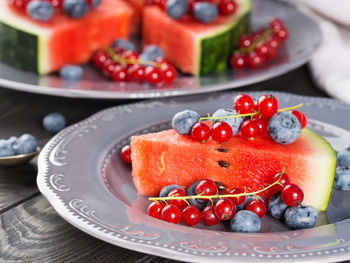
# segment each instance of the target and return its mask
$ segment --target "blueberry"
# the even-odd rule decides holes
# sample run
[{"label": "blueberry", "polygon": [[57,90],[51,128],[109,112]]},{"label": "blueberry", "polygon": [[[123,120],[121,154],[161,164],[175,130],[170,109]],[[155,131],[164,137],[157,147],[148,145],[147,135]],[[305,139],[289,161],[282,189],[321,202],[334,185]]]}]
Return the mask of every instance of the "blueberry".
[{"label": "blueberry", "polygon": [[46,21],[50,20],[53,15],[54,11],[53,7],[49,2],[45,1],[37,0],[33,0],[35,1],[30,1],[27,5],[26,10],[27,14],[32,18],[39,21]]},{"label": "blueberry", "polygon": [[[227,123],[231,126],[233,134],[234,135],[236,135],[239,131],[239,129],[243,121],[243,118],[241,117],[237,118],[229,118],[221,119],[214,121],[213,119],[212,124],[213,124],[218,121],[222,121]],[[231,109],[218,109],[217,112],[216,110],[212,116],[213,117],[222,117],[236,115],[237,113],[235,110]]]},{"label": "blueberry", "polygon": [[100,5],[102,0],[92,0],[92,8],[95,9]]},{"label": "blueberry", "polygon": [[15,152],[11,143],[10,143],[6,140],[0,140],[0,157],[11,156],[15,155]]},{"label": "blueberry", "polygon": [[120,38],[118,38],[114,40],[112,44],[112,47],[120,47],[126,50],[130,50],[134,51],[136,50],[135,45],[131,42],[127,40]]},{"label": "blueberry", "polygon": [[19,137],[13,136],[10,137],[6,139],[2,139],[7,143],[9,143],[12,147],[14,145],[18,138]]},{"label": "blueberry", "polygon": [[197,112],[190,110],[185,110],[175,114],[172,120],[172,126],[175,130],[176,132],[180,134],[187,135],[191,134],[191,130],[193,125],[199,121],[200,116]]},{"label": "blueberry", "polygon": [[64,116],[62,114],[58,113],[54,112],[56,113],[51,113],[47,115],[43,118],[43,126],[45,129],[46,130],[50,132],[55,133],[65,128],[66,124],[66,120]]},{"label": "blueberry", "polygon": [[230,226],[233,232],[250,233],[255,233],[259,232],[262,226],[262,223],[260,219],[254,212],[246,210],[242,210],[242,211],[237,212],[230,222]]},{"label": "blueberry", "polygon": [[62,67],[60,71],[60,75],[64,80],[73,81],[77,81],[81,80],[83,74],[83,70],[80,66],[70,65],[66,65]]},{"label": "blueberry", "polygon": [[193,10],[194,17],[199,21],[203,23],[209,23],[213,21],[218,15],[218,9],[217,5],[212,3],[206,2],[199,2],[195,4]]},{"label": "blueberry", "polygon": [[285,222],[288,228],[293,229],[291,230],[302,229],[310,228],[314,227],[318,219],[318,210],[311,206],[298,206],[294,207],[288,207],[284,215]]},{"label": "blueberry", "polygon": [[171,184],[171,185],[164,186],[161,190],[159,196],[160,197],[166,197],[169,193],[171,191],[175,189],[183,189],[184,191],[184,188],[180,186],[175,184]]},{"label": "blueberry", "polygon": [[77,19],[82,17],[86,14],[88,10],[88,6],[85,0],[64,0],[63,5],[63,9],[66,15],[70,16],[72,18]]},{"label": "blueberry", "polygon": [[288,112],[279,112],[274,115],[273,115],[269,121],[268,126],[268,133],[271,138],[276,142],[280,144],[290,144],[294,142],[300,136],[301,130],[301,126],[298,120],[292,113]]},{"label": "blueberry", "polygon": [[271,216],[279,220],[283,218],[285,212],[288,207],[283,201],[281,197],[281,192],[278,192],[270,198],[268,202],[267,208]]},{"label": "blueberry", "polygon": [[249,195],[245,197],[245,201],[240,205],[236,206],[236,211],[238,211],[246,209],[247,204],[252,200],[256,199],[257,198],[259,199],[265,203],[263,199],[260,196],[256,195],[258,196],[251,195]]},{"label": "blueberry", "polygon": [[24,134],[20,137],[19,137],[13,146],[13,148],[16,154],[25,154],[35,152],[37,147],[37,141],[34,136],[33,136],[29,134]]},{"label": "blueberry", "polygon": [[142,60],[153,61],[160,57],[164,57],[164,52],[162,49],[155,45],[149,45],[145,47],[142,53],[139,58]]},{"label": "blueberry", "polygon": [[347,147],[349,148],[343,150],[339,152],[338,151],[337,158],[337,163],[338,165],[350,168],[350,147]]},{"label": "blueberry", "polygon": [[188,7],[188,1],[186,0],[170,0],[166,1],[166,12],[171,18],[175,19],[179,19],[187,13]]},{"label": "blueberry", "polygon": [[333,183],[334,188],[344,191],[350,191],[350,169],[349,169],[346,167],[337,167],[336,170],[334,180],[334,185]]},{"label": "blueberry", "polygon": [[[206,200],[198,199],[188,199],[188,202],[192,205],[196,206],[197,207],[201,210],[205,208],[207,204],[207,202]],[[188,187],[186,191],[187,196],[191,196],[196,195],[196,187],[199,181],[201,181],[202,180],[197,180]]]}]

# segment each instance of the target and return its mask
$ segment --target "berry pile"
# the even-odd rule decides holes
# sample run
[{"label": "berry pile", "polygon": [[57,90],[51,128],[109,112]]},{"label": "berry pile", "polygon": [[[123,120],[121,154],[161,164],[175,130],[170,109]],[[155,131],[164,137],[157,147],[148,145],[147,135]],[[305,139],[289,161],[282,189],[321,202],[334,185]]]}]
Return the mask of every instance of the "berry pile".
[{"label": "berry pile", "polygon": [[0,157],[4,157],[18,155],[27,154],[35,152],[37,148],[37,141],[35,137],[33,135],[29,134],[24,134],[19,137],[14,136],[4,139],[0,139]]},{"label": "berry pile", "polygon": [[[274,182],[265,188],[255,192],[249,193],[239,188],[234,188],[228,191],[225,188],[220,191],[217,183],[209,179],[205,179],[199,180],[190,185],[186,190],[182,187],[178,185],[169,185],[162,188],[159,197],[148,198],[153,201],[148,208],[148,215],[172,223],[176,224],[181,221],[188,226],[192,226],[197,225],[201,221],[206,225],[210,226],[215,225],[222,221],[226,221],[230,220],[230,227],[233,232],[243,232],[250,233],[259,232],[262,226],[261,218],[263,218],[268,210],[272,217],[280,220],[284,217],[286,225],[291,229],[300,229],[313,227],[316,223],[318,217],[318,213],[316,209],[310,206],[300,206],[303,199],[303,192],[297,185],[289,183],[288,175],[282,172],[278,172],[274,177]],[[265,203],[257,194],[270,188],[274,189],[276,193],[268,202],[267,207]]]},{"label": "berry pile", "polygon": [[[294,109],[302,105],[283,109],[278,108],[279,104],[277,98],[270,94],[265,94],[255,101],[249,95],[241,94],[234,98],[233,103],[234,109],[218,109],[212,116],[200,118],[200,116],[197,112],[190,110],[186,110],[176,113],[172,120],[172,126],[177,133],[184,135],[191,135],[194,140],[201,142],[206,142],[210,137],[217,142],[223,143],[229,140],[232,136],[239,135],[251,139],[258,136],[264,136],[268,134],[274,141],[280,144],[289,144],[294,142],[299,136],[302,129],[307,125],[307,117],[301,112]],[[204,121],[211,120],[211,125]]]},{"label": "berry pile", "polygon": [[342,150],[337,153],[337,166],[334,179],[334,188],[344,191],[350,191],[350,147],[347,148]]},{"label": "berry pile", "polygon": [[238,70],[243,69],[247,67],[254,69],[259,67],[268,61],[274,58],[282,42],[286,41],[288,37],[288,30],[284,25],[281,19],[275,18],[269,23],[269,28],[256,31],[249,34],[243,35],[239,38],[238,45],[238,50],[234,53],[230,59],[230,63],[231,67]]},{"label": "berry pile", "polygon": [[55,12],[61,12],[72,18],[77,19],[82,18],[87,13],[89,9],[93,9],[97,8],[100,4],[102,0],[8,0],[9,5],[13,7],[18,10],[25,12],[33,19],[39,21],[47,21],[51,19]]},{"label": "berry pile", "polygon": [[164,83],[168,84],[173,82],[177,78],[177,73],[174,67],[162,56],[156,56],[164,53],[158,48],[153,47],[146,49],[140,56],[135,50],[126,47],[125,40],[122,42],[120,41],[111,47],[104,50],[100,50],[95,53],[92,59],[94,65],[101,70],[103,73],[114,81],[126,81],[145,82],[154,85],[158,85]]},{"label": "berry pile", "polygon": [[186,14],[191,15],[198,21],[202,23],[209,23],[215,20],[219,15],[226,16],[234,14],[237,10],[237,3],[233,0],[154,0],[154,4],[167,13],[171,18],[176,19],[180,19],[186,15]]}]

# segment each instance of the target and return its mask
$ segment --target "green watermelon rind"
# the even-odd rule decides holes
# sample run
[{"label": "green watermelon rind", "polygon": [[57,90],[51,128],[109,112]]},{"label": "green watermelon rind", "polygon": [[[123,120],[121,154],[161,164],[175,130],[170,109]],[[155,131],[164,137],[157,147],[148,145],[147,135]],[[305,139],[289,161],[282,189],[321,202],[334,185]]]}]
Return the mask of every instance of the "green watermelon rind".
[{"label": "green watermelon rind", "polygon": [[319,193],[315,193],[314,200],[324,200],[320,202],[319,201],[319,205],[314,205],[320,212],[326,211],[331,195],[332,190],[333,186],[334,177],[336,166],[336,155],[334,150],[327,140],[326,140],[321,136],[309,129],[306,128],[302,131],[310,134],[310,138],[314,138],[313,143],[318,144],[318,148],[322,148],[323,152],[328,153],[327,161],[323,163],[321,161],[320,166],[324,172],[323,174],[324,178],[317,178],[325,184],[326,191],[323,191]]},{"label": "green watermelon rind", "polygon": [[240,7],[239,12],[232,21],[232,23],[211,31],[207,31],[204,35],[200,36],[197,44],[197,61],[195,67],[195,75],[203,75],[212,72],[218,72],[227,68],[228,60],[236,46],[239,36],[249,31],[249,19],[251,8],[251,0],[245,0],[238,3]]}]

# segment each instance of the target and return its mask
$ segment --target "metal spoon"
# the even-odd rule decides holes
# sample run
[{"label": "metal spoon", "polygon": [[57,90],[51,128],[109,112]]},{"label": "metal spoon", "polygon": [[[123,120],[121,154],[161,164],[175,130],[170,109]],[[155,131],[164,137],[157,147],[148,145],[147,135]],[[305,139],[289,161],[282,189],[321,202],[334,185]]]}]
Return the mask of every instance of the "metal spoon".
[{"label": "metal spoon", "polygon": [[0,166],[15,166],[23,164],[28,162],[32,159],[39,153],[41,149],[38,147],[37,147],[35,152],[30,153],[26,154],[16,155],[10,156],[0,157]]}]

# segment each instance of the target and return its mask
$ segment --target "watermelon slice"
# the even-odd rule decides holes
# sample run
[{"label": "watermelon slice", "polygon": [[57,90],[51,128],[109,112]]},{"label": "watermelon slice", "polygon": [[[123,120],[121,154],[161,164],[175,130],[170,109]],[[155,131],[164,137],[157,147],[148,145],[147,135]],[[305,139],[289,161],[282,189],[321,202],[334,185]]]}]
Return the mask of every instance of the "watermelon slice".
[{"label": "watermelon slice", "polygon": [[125,2],[118,0],[103,0],[101,4],[96,10],[88,12],[82,19],[74,20],[63,14],[55,14],[49,22],[38,22],[31,19],[25,14],[15,10],[8,5],[6,1],[0,1],[0,60],[24,70],[45,74],[57,70],[65,64],[78,64],[86,62],[90,59],[91,54],[98,49],[108,46],[117,37],[122,37],[127,38],[129,34],[130,23],[132,15],[132,9]]},{"label": "watermelon slice", "polygon": [[188,16],[178,21],[171,18],[157,6],[145,6],[143,16],[143,38],[144,44],[155,44],[161,47],[165,52],[167,59],[173,64],[179,68],[182,72],[197,75],[205,74],[215,71],[220,71],[227,67],[229,57],[232,55],[232,51],[235,47],[239,36],[248,31],[248,15],[251,9],[251,0],[237,0],[238,6],[237,12],[231,16],[220,16],[213,22],[209,24],[204,24],[197,21],[192,17]]},{"label": "watermelon slice", "polygon": [[[286,166],[285,172],[289,175],[290,181],[301,187],[305,195],[303,204],[313,206],[321,211],[326,210],[331,192],[336,162],[335,153],[327,141],[306,127],[299,138],[291,145],[280,145],[268,138],[258,137],[252,141],[240,136],[235,136],[223,145],[210,140],[203,144],[196,142],[189,136],[179,135],[173,130],[169,130],[131,137],[132,159],[132,172],[133,180],[139,194],[150,196],[158,196],[160,190],[164,185],[176,184],[187,187],[196,180],[207,178],[223,183],[228,190],[234,187],[246,188],[249,192],[259,190],[267,183],[271,183],[276,172],[282,170]],[[273,195],[274,190],[262,192],[261,196],[266,200]]]}]

